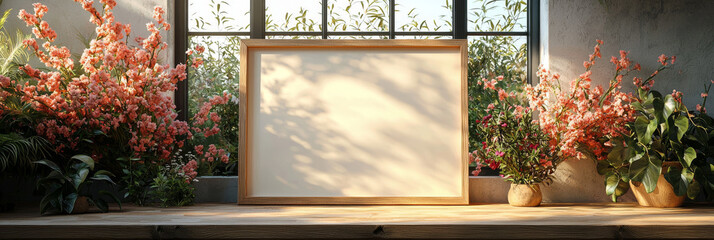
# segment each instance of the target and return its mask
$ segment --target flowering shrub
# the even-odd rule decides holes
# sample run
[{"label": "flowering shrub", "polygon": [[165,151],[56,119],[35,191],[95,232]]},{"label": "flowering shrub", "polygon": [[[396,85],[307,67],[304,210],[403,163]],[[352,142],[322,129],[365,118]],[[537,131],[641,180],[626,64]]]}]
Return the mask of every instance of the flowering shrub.
[{"label": "flowering shrub", "polygon": [[626,124],[634,120],[635,112],[629,103],[632,101],[632,95],[620,91],[622,79],[631,71],[640,70],[640,64],[633,64],[627,57],[628,52],[621,50],[619,58],[613,56],[611,60],[615,68],[615,73],[606,90],[599,86],[592,87],[591,82],[591,68],[597,59],[601,57],[600,48],[602,41],[597,40],[594,51],[583,64],[587,71],[570,82],[570,91],[563,90],[560,84],[560,75],[543,68],[539,69],[537,75],[541,82],[534,87],[527,87],[526,92],[529,98],[530,108],[539,112],[539,117],[541,128],[550,138],[550,144],[551,152],[559,154],[559,157],[565,159],[574,157],[581,158],[586,156],[599,160],[605,160],[611,147],[609,139],[628,134]]},{"label": "flowering shrub", "polygon": [[197,157],[190,152],[184,154],[182,149],[180,149],[173,154],[172,159],[161,168],[159,172],[152,182],[151,187],[153,190],[152,195],[161,202],[161,207],[178,206],[183,206],[192,204],[195,197],[194,188],[189,184],[193,181],[197,181],[195,168],[198,168]]},{"label": "flowering shrub", "polygon": [[[129,38],[132,27],[116,21],[111,10],[116,6],[115,0],[101,0],[102,9],[95,9],[92,1],[76,0],[91,16],[89,21],[97,26],[95,36],[76,63],[67,47],[52,45],[57,35],[43,18],[49,8],[39,3],[34,4],[34,14],[21,10],[17,16],[30,26],[35,37],[24,41],[25,46],[30,49],[49,70],[43,71],[28,65],[19,68],[32,78],[32,83],[15,84],[13,94],[19,94],[23,101],[31,104],[32,108],[48,116],[35,127],[38,135],[45,137],[56,146],[55,150],[61,154],[81,151],[79,144],[84,138],[93,144],[88,149],[95,161],[108,167],[121,167],[126,178],[130,196],[145,190],[149,182],[136,184],[133,171],[146,168],[144,180],[157,174],[157,168],[170,160],[172,153],[185,146],[192,139],[209,137],[219,132],[218,124],[221,118],[211,111],[214,106],[228,102],[231,96],[227,94],[212,97],[191,119],[191,123],[177,120],[173,99],[164,93],[176,90],[176,82],[186,79],[186,66],[180,63],[174,68],[159,63],[159,53],[168,46],[162,40],[161,31],[169,30],[170,26],[164,19],[164,10],[158,6],[154,8],[153,17],[157,22],[147,24],[146,28],[151,34],[146,38],[134,38],[138,46],[131,46]],[[198,160],[226,160],[225,150],[210,147]],[[181,170],[189,176],[195,176],[196,163]],[[112,161],[118,157],[126,157],[125,161]],[[202,52],[202,47],[196,47],[195,52]],[[201,64],[198,58],[193,64]],[[2,82],[3,86],[14,84]]]},{"label": "flowering shrub", "polygon": [[[640,182],[647,192],[653,192],[657,186],[659,177],[662,174],[672,187],[675,194],[679,196],[687,195],[691,199],[696,198],[703,191],[709,200],[714,199],[713,191],[714,181],[711,177],[714,165],[711,161],[714,152],[711,146],[714,146],[714,120],[706,114],[705,109],[697,104],[697,111],[689,111],[681,101],[682,93],[675,90],[670,94],[663,94],[650,89],[654,83],[653,76],[675,62],[675,57],[661,55],[658,60],[661,65],[647,80],[633,79],[638,88],[636,98],[630,105],[637,111],[635,120],[626,126],[631,133],[611,140],[613,147],[605,160],[598,163],[598,173],[605,175],[606,193],[611,196],[613,201],[628,191],[630,186],[628,182]],[[700,94],[705,105],[711,84],[704,86],[704,92]]]},{"label": "flowering shrub", "polygon": [[531,185],[543,182],[547,184],[551,179],[551,175],[559,161],[550,154],[547,135],[542,132],[539,125],[532,118],[532,111],[523,105],[526,96],[516,91],[507,92],[503,89],[496,87],[496,84],[504,78],[500,77],[491,80],[483,79],[480,83],[485,91],[491,91],[498,95],[498,102],[488,105],[487,110],[489,114],[474,123],[479,138],[484,140],[481,144],[481,148],[470,153],[471,164],[476,163],[477,167],[472,174],[477,176],[482,164],[492,169],[499,169],[503,177],[507,180],[517,184],[526,184]]}]

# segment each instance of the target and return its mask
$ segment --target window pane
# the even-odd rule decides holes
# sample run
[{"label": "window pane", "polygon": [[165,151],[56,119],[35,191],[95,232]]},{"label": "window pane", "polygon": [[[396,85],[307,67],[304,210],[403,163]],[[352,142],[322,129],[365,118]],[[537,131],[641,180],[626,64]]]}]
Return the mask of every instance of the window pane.
[{"label": "window pane", "polygon": [[503,31],[507,32],[512,31],[527,31],[527,0],[469,0],[468,5],[469,10],[468,17],[468,31]]},{"label": "window pane", "polygon": [[389,7],[388,0],[328,0],[328,31],[388,31],[389,21]]},{"label": "window pane", "polygon": [[322,9],[320,0],[299,1],[291,0],[265,0],[266,8],[266,31],[321,31],[322,24],[321,15]]},{"label": "window pane", "polygon": [[249,31],[248,27],[250,22],[250,0],[189,0],[189,31]]},{"label": "window pane", "polygon": [[445,0],[441,1],[435,0],[400,0],[395,2],[395,23],[396,31],[452,31],[452,9],[451,0]]},{"label": "window pane", "polygon": [[[476,83],[483,78],[492,79],[498,76],[504,76],[504,80],[499,82],[499,87],[503,88],[507,90],[516,88],[527,82],[526,76],[527,66],[527,36],[489,36],[487,37],[469,37],[468,91],[469,97],[469,122],[470,128],[469,132],[470,152],[481,148],[481,142],[486,141],[485,139],[481,139],[478,134],[472,126],[479,119],[487,115],[485,111],[488,105],[499,98],[493,93],[483,91],[482,87]],[[497,171],[491,171],[486,166],[480,176],[497,175]]]},{"label": "window pane", "polygon": [[190,36],[189,43],[192,49],[198,44],[204,46],[206,50],[201,56],[204,60],[204,64],[197,68],[189,68],[188,86],[189,108],[189,116],[193,116],[201,107],[205,103],[214,95],[221,95],[224,91],[234,96],[227,104],[216,106],[216,112],[221,118],[219,125],[221,132],[208,138],[197,140],[210,144],[214,144],[229,151],[229,164],[218,164],[213,173],[201,172],[201,175],[213,174],[226,175],[235,175],[238,157],[239,123],[239,104],[238,99],[239,93],[240,49],[239,36]]}]

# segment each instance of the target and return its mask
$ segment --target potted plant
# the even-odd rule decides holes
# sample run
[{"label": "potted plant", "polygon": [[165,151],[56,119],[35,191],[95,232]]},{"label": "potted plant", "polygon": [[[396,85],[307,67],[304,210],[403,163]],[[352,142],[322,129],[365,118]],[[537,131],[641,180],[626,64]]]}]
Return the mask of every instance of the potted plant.
[{"label": "potted plant", "polygon": [[490,80],[483,79],[479,84],[483,84],[485,89],[497,92],[499,98],[497,102],[488,106],[488,110],[490,114],[477,121],[474,125],[479,138],[487,140],[481,143],[482,148],[471,153],[471,164],[476,163],[478,170],[483,163],[493,169],[499,169],[503,178],[512,183],[508,195],[509,204],[513,206],[536,206],[540,205],[542,198],[539,184],[543,183],[547,184],[552,181],[551,176],[560,160],[550,154],[549,139],[541,130],[539,125],[532,117],[532,112],[528,107],[523,107],[524,97],[518,90],[508,92],[495,86],[502,77],[498,78]]},{"label": "potted plant", "polygon": [[[686,196],[693,199],[704,189],[704,193],[712,193],[712,169],[714,165],[712,159],[712,143],[714,139],[714,120],[706,114],[704,107],[697,105],[697,112],[689,111],[681,102],[681,93],[675,90],[672,94],[664,95],[647,87],[652,85],[651,78],[641,83],[637,81],[637,100],[631,104],[639,112],[636,120],[628,125],[632,133],[617,140],[607,160],[599,164],[598,170],[606,176],[606,191],[613,196],[613,200],[631,188],[640,205],[654,207],[676,207],[682,205]],[[701,95],[705,103],[711,83]],[[662,69],[667,65],[667,57],[661,57]]]},{"label": "potted plant", "polygon": [[[95,181],[105,181],[114,184],[110,177],[112,174],[105,170],[99,170],[90,175],[94,168],[94,160],[90,157],[86,155],[75,155],[67,162],[66,167],[62,168],[53,162],[46,159],[34,162],[48,167],[52,170],[47,176],[38,180],[38,185],[44,188],[45,192],[40,204],[41,210],[41,214],[52,213],[59,213],[74,214],[87,212],[91,204],[97,207],[103,212],[108,212],[108,205],[105,199],[91,194],[90,187]],[[104,190],[99,190],[98,195],[106,196],[111,198],[121,206],[120,200],[111,192]]]}]

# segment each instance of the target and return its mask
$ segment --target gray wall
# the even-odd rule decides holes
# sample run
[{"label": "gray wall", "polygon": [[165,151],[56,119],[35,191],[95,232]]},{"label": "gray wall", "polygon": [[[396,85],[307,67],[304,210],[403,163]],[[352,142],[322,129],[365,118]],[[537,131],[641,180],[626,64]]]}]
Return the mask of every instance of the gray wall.
[{"label": "gray wall", "polygon": [[[94,36],[95,25],[89,22],[90,14],[82,9],[81,5],[71,0],[4,0],[0,6],[0,13],[12,9],[5,27],[14,36],[15,29],[20,29],[27,34],[31,34],[31,28],[26,26],[24,22],[17,17],[19,10],[23,9],[34,14],[32,3],[39,2],[47,5],[49,10],[44,18],[58,34],[55,44],[61,46],[67,46],[73,55],[81,55],[84,48],[82,39]],[[132,30],[130,38],[130,43],[137,47],[134,37],[146,37],[150,34],[146,29],[146,24],[152,21],[153,6],[162,6],[166,12],[165,18],[171,23],[173,22],[173,1],[169,0],[124,0],[119,2],[113,11],[116,21],[126,24],[131,24]],[[168,33],[164,32],[163,39],[169,46],[167,50],[162,53],[161,62],[173,64],[173,28]],[[101,8],[99,1],[95,1],[95,7]],[[32,64],[38,67],[43,65]],[[37,43],[41,45],[42,41]]]},{"label": "gray wall", "polygon": [[[544,0],[541,4],[542,14],[541,25],[542,63],[554,71],[559,72],[565,81],[569,81],[584,72],[583,63],[592,52],[596,38],[605,41],[601,49],[603,58],[596,61],[596,65],[593,69],[593,84],[606,86],[614,71],[613,65],[609,61],[610,56],[619,55],[619,50],[628,50],[630,59],[641,64],[642,71],[623,80],[623,91],[630,91],[634,89],[631,82],[633,76],[648,77],[658,66],[657,57],[661,54],[676,55],[677,59],[674,67],[656,77],[655,89],[670,94],[673,88],[684,92],[683,102],[691,109],[701,101],[700,94],[704,85],[714,78],[714,0],[604,0],[602,4],[597,0]],[[556,174],[556,182],[544,190],[544,201],[563,202],[580,202],[609,201],[604,193],[603,178],[596,173],[594,160],[570,160],[560,166]],[[706,107],[714,112],[714,101],[709,101]],[[623,200],[632,199],[630,195]]]}]

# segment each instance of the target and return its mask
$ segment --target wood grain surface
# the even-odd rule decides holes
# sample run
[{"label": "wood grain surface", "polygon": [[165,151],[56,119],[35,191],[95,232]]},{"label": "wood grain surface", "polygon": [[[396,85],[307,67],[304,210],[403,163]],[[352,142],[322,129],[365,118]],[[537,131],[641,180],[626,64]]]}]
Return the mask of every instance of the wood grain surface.
[{"label": "wood grain surface", "polygon": [[206,239],[363,239],[376,238],[399,239],[678,239],[711,239],[714,234],[714,206],[688,206],[671,209],[643,208],[631,203],[614,204],[547,204],[541,207],[529,208],[518,208],[503,204],[460,206],[237,206],[233,204],[203,204],[179,208],[127,207],[122,211],[76,215],[39,216],[37,209],[27,209],[12,213],[0,213],[0,239]]}]

